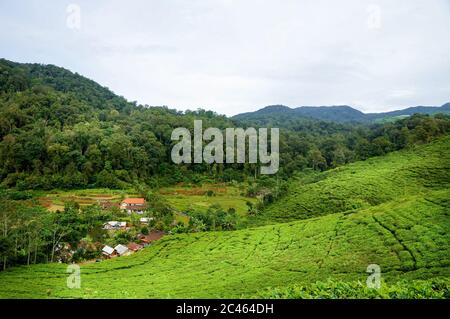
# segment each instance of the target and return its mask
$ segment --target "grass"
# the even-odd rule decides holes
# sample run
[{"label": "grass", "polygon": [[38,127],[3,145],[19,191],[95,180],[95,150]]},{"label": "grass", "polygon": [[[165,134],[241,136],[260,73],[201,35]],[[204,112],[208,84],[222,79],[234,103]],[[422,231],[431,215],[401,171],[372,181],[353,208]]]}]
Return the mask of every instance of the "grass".
[{"label": "grass", "polygon": [[450,274],[450,239],[449,208],[445,192],[435,191],[426,198],[416,197],[395,201],[350,214],[339,213],[301,221],[228,232],[214,232],[168,236],[142,251],[131,256],[81,266],[81,289],[70,289],[66,288],[66,265],[54,264],[20,267],[0,273],[0,298],[30,297],[77,298],[227,298],[253,295],[268,287],[278,287],[302,283],[306,284],[329,279],[341,281],[363,281],[367,278],[366,267],[373,263],[380,265],[383,279],[388,283],[394,283],[399,280],[411,280],[437,278],[447,279]]},{"label": "grass", "polygon": [[[447,298],[450,273],[450,235],[449,150],[450,138],[446,137],[429,145],[346,166],[323,174],[308,183],[295,182],[284,199],[272,206],[258,219],[258,223],[273,223],[267,225],[234,231],[169,235],[134,255],[101,262],[81,265],[81,289],[69,289],[66,285],[66,264],[45,264],[19,267],[0,273],[0,298],[234,298],[254,296],[305,298],[325,297],[336,298],[403,298],[426,297]],[[380,291],[370,291],[360,285],[367,280],[366,268],[370,264],[380,265],[383,284]]]},{"label": "grass", "polygon": [[[164,188],[160,190],[160,192],[174,208],[180,211],[194,210],[204,212],[206,212],[211,205],[218,204],[227,211],[230,208],[234,208],[237,214],[243,216],[247,215],[248,208],[246,204],[247,201],[255,203],[257,199],[243,196],[242,191],[238,187],[216,184],[203,184],[205,185],[195,187],[181,186]],[[215,195],[211,196],[205,195],[207,191],[213,191]]]},{"label": "grass", "polygon": [[393,284],[382,284],[379,289],[373,289],[369,288],[364,283],[358,282],[335,282],[331,281],[315,283],[307,286],[295,285],[287,287],[267,289],[251,297],[266,299],[347,299],[376,299],[446,299],[450,298],[450,282],[445,280],[428,280],[430,281],[417,280],[413,281],[403,281]]},{"label": "grass", "polygon": [[402,197],[420,194],[424,195],[433,189],[450,189],[450,137],[447,136],[430,144],[416,147],[407,151],[394,152],[382,157],[378,157],[337,168],[320,174],[313,179],[305,181],[301,179],[292,181],[288,192],[285,197],[265,209],[264,213],[254,220],[255,225],[309,218],[327,214],[363,209],[375,206]]},{"label": "grass", "polygon": [[[239,215],[245,216],[248,210],[246,203],[248,201],[255,203],[256,199],[243,196],[241,191],[238,187],[219,184],[205,184],[201,186],[187,186],[167,187],[159,190],[160,194],[178,211],[182,212],[191,209],[206,212],[211,205],[218,204],[226,210],[233,207]],[[45,207],[50,211],[63,210],[65,202],[74,201],[82,206],[86,206],[96,204],[100,201],[109,201],[115,203],[119,203],[122,198],[131,197],[140,197],[134,189],[120,190],[115,190],[100,188],[99,189],[63,190],[54,190],[49,192],[37,191],[33,192],[34,197],[38,200],[41,205]],[[177,215],[180,221],[186,221],[187,217],[181,215]],[[211,196],[205,195],[207,191],[213,191],[215,195]]]}]

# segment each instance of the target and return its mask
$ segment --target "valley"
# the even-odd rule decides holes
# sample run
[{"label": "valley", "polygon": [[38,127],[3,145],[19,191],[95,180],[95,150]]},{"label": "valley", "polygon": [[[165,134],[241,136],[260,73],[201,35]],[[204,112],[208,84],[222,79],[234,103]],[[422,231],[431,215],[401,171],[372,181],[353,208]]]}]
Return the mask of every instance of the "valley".
[{"label": "valley", "polygon": [[[338,186],[343,181],[349,185],[355,185],[360,182],[359,174],[382,172],[407,188],[398,188],[396,195],[365,203],[361,199],[364,194],[350,188],[345,199],[361,204],[355,207],[336,205],[328,213],[313,201],[307,201],[317,209],[317,216],[309,216],[288,214],[290,221],[280,223],[278,218],[272,217],[277,206],[271,206],[268,215],[262,215],[265,221],[273,218],[274,224],[231,231],[217,231],[166,236],[152,245],[133,255],[81,266],[81,289],[70,289],[66,287],[66,266],[62,264],[46,264],[17,267],[0,273],[0,297],[5,298],[29,297],[36,298],[236,298],[264,294],[266,290],[324,281],[349,282],[364,282],[367,277],[366,268],[369,264],[378,264],[381,268],[383,281],[387,286],[406,281],[411,284],[437,280],[444,292],[448,290],[448,283],[450,260],[450,212],[448,186],[448,178],[432,174],[436,170],[448,173],[449,139],[444,138],[427,145],[419,146],[413,150],[389,154],[386,161],[375,159],[369,163],[356,163],[335,172],[331,172],[317,184],[328,180],[333,189],[344,189]],[[413,194],[410,179],[397,171],[398,167],[403,167],[405,172],[412,172],[407,166],[395,165],[395,161],[403,161],[403,156],[410,158],[425,156],[428,160],[420,172],[416,170],[411,178],[420,179],[423,189]],[[320,187],[321,191],[309,186],[303,193],[311,199],[318,197],[317,203],[322,203],[320,194],[327,194],[326,188]],[[386,187],[384,179],[370,179],[376,189]],[[296,199],[302,204],[302,197],[287,194],[290,204]],[[348,170],[349,174],[346,179],[339,177]],[[355,295],[366,288],[354,289]],[[284,210],[295,212],[287,206]]]},{"label": "valley", "polygon": [[[374,115],[366,114],[347,106],[290,108],[279,105],[232,117],[201,109],[180,111],[163,106],[151,106],[129,101],[86,77],[57,66],[16,62],[0,59],[0,298],[388,298],[450,298],[450,120],[447,103],[439,107],[417,107]],[[194,136],[194,150],[206,150],[211,137],[195,134],[198,121],[221,136],[229,130],[253,128],[259,132],[275,132],[277,143],[269,146],[277,174],[264,174],[269,162],[249,160],[257,153],[256,146],[241,136],[240,146],[249,151],[238,161],[174,161],[171,152],[179,146],[172,133],[181,128],[188,137]],[[379,288],[367,286],[370,269],[379,269]],[[228,153],[225,144],[214,147],[214,156]],[[79,285],[70,285],[75,268]]]}]

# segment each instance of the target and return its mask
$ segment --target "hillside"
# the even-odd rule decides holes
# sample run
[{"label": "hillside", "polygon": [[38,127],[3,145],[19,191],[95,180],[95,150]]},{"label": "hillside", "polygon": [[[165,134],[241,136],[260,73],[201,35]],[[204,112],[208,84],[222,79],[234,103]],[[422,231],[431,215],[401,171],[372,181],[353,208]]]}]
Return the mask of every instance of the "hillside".
[{"label": "hillside", "polygon": [[261,289],[330,279],[344,281],[366,281],[366,267],[373,262],[381,266],[384,280],[390,284],[399,280],[428,279],[438,277],[444,278],[450,275],[450,243],[449,205],[447,195],[443,192],[436,192],[425,197],[413,197],[349,214],[339,213],[304,221],[230,232],[215,232],[169,236],[143,251],[130,256],[81,266],[81,289],[67,289],[66,284],[66,264],[46,264],[16,268],[0,273],[0,298],[7,298],[61,298],[73,297],[96,298],[228,298],[254,294]]},{"label": "hillside", "polygon": [[405,109],[382,113],[368,113],[367,116],[373,120],[381,119],[385,118],[394,117],[404,116],[408,116],[419,113],[420,114],[433,114],[441,112],[442,113],[450,113],[450,103],[447,103],[439,107],[433,106],[422,106],[410,107]]},{"label": "hillside", "polygon": [[292,108],[282,105],[273,105],[271,106],[267,106],[257,111],[244,113],[233,116],[233,119],[244,121],[249,121],[262,122],[270,120],[277,123],[281,123],[286,120],[301,119],[311,119],[341,123],[350,122],[366,122],[365,115],[361,112],[348,106],[305,106],[296,108]]},{"label": "hillside", "polygon": [[[302,186],[294,183],[290,188],[302,190],[273,205],[268,216],[275,219],[275,210],[284,218],[311,218],[304,220],[227,232],[208,232],[168,236],[140,252],[128,257],[81,265],[81,289],[66,288],[66,264],[43,264],[26,267],[17,267],[0,273],[0,297],[59,298],[77,297],[90,298],[228,298],[255,295],[270,287],[283,289],[292,285],[308,285],[317,281],[365,282],[367,265],[374,263],[380,265],[383,280],[389,285],[407,281],[412,288],[415,280],[442,280],[447,287],[450,274],[450,200],[448,191],[449,175],[449,136],[429,144],[367,161],[352,164],[325,174],[320,181]],[[315,214],[297,216],[291,205],[298,198],[299,203],[318,210]],[[286,201],[286,215],[274,208]],[[342,195],[326,194],[332,190],[342,190]],[[326,197],[330,198],[329,203],[321,204]],[[356,203],[352,210],[347,210],[352,203]],[[324,205],[331,207],[328,212]]]},{"label": "hillside", "polygon": [[[200,109],[182,112],[164,107],[152,107],[129,102],[102,86],[76,73],[53,65],[23,64],[0,59],[0,187],[24,190],[35,189],[113,188],[118,189],[129,188],[138,182],[157,187],[207,178],[221,182],[242,181],[254,177],[259,165],[228,164],[208,165],[176,165],[171,160],[171,148],[175,143],[171,138],[172,131],[179,127],[193,129],[193,120],[202,120],[204,128],[213,127],[224,129],[230,127],[249,127],[254,122],[239,122],[213,112]],[[306,119],[294,122],[292,127],[284,126],[280,133],[280,169],[277,175],[284,179],[289,178],[296,171],[307,167],[319,170],[329,169],[353,161],[387,153],[415,143],[427,142],[432,138],[450,131],[450,117],[414,116],[398,122],[371,126],[359,126]],[[354,112],[347,107],[347,112]]]},{"label": "hillside", "polygon": [[259,123],[272,123],[284,127],[285,121],[290,122],[294,120],[300,120],[311,119],[341,123],[371,123],[385,121],[391,118],[398,118],[410,116],[414,114],[435,114],[439,113],[450,114],[450,102],[440,106],[419,106],[407,108],[403,110],[399,110],[381,113],[364,113],[349,106],[303,106],[295,108],[291,108],[283,105],[278,105],[268,106],[254,112],[249,112],[240,114],[233,116],[233,119],[241,121],[247,121]]},{"label": "hillside", "polygon": [[258,217],[260,222],[282,222],[295,219],[304,219],[326,214],[369,208],[396,199],[411,196],[418,196],[433,190],[448,190],[450,186],[450,137],[447,136],[427,145],[417,146],[409,150],[394,152],[382,157],[377,157],[351,164],[316,175],[311,178],[301,178],[291,181],[288,193],[277,202],[267,207],[263,214]]},{"label": "hillside", "polygon": [[66,69],[52,65],[46,65],[34,63],[18,63],[10,61],[4,59],[0,59],[0,93],[23,91],[35,87],[48,87],[60,92],[67,94],[72,94],[79,100],[99,109],[114,109],[121,110],[127,107],[136,105],[128,102],[122,97],[118,96],[108,89],[85,77]]}]

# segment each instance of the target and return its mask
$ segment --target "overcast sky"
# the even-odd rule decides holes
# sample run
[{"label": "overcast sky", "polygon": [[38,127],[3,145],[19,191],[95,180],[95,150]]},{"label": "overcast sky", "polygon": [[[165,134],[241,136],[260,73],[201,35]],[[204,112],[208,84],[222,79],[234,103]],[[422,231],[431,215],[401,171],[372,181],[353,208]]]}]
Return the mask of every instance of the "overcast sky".
[{"label": "overcast sky", "polygon": [[450,100],[450,0],[444,0],[318,0],[276,0],[272,1],[250,0],[225,0],[81,1],[12,1],[1,0],[0,5],[0,56],[17,62],[35,62],[58,65],[87,76],[132,101],[150,105],[164,105],[182,110],[202,107],[229,115],[255,110],[270,104],[282,104],[294,107],[305,105],[351,105],[365,112],[378,112],[418,105],[440,105]]}]

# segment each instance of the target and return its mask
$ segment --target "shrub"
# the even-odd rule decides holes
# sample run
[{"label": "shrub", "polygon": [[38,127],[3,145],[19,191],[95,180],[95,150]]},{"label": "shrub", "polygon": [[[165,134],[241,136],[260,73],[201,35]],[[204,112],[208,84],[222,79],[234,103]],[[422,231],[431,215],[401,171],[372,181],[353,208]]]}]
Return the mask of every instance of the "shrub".
[{"label": "shrub", "polygon": [[270,288],[257,293],[253,298],[276,299],[351,299],[355,298],[360,299],[408,299],[449,298],[449,291],[450,285],[448,280],[440,279],[434,279],[432,280],[402,281],[391,284],[382,283],[381,288],[378,289],[368,288],[365,283],[357,282],[346,282],[336,281],[318,282],[307,285],[293,285],[288,287],[278,288]]}]

